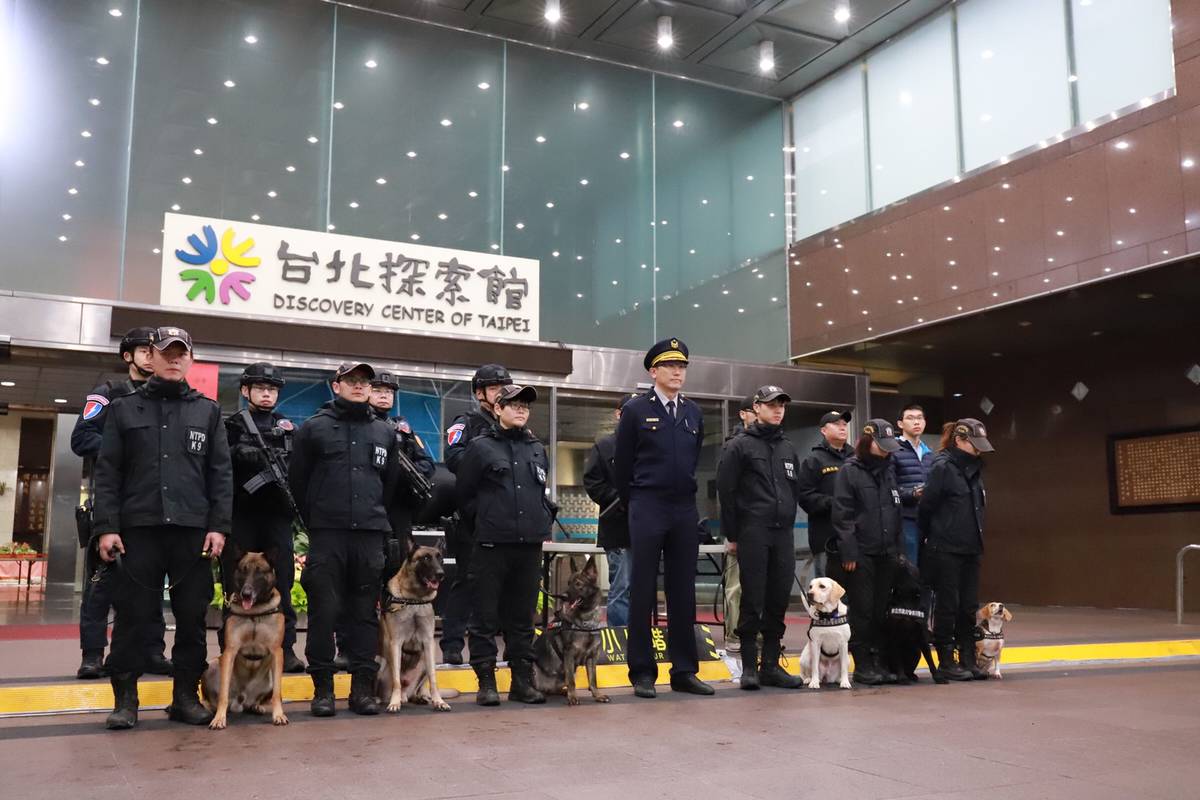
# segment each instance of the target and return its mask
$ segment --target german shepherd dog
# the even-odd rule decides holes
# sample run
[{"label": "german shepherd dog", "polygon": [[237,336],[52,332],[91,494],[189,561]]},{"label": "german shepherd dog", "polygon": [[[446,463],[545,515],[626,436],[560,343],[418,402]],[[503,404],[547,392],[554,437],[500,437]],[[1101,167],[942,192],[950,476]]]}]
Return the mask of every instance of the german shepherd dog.
[{"label": "german shepherd dog", "polygon": [[377,674],[376,695],[387,702],[387,711],[399,712],[404,702],[430,705],[436,711],[451,711],[437,687],[434,636],[435,616],[432,604],[445,574],[439,550],[426,546],[411,546],[399,570],[387,581],[381,607],[381,663]]},{"label": "german shepherd dog", "polygon": [[894,564],[894,584],[889,602],[885,629],[887,640],[886,655],[889,670],[897,675],[902,685],[918,681],[915,670],[923,655],[935,683],[948,684],[948,679],[940,676],[935,666],[930,644],[934,598],[932,590],[922,584],[917,567],[901,555]]},{"label": "german shepherd dog", "polygon": [[566,594],[555,607],[554,619],[534,644],[535,681],[539,690],[549,694],[565,694],[569,705],[574,706],[580,704],[576,692],[576,667],[582,664],[586,666],[588,686],[594,700],[600,703],[608,703],[610,698],[600,692],[597,683],[597,661],[600,650],[600,615],[599,608],[600,592],[597,567],[593,557],[589,557],[584,567],[569,576]]},{"label": "german shepherd dog", "polygon": [[225,729],[228,711],[266,714],[269,708],[274,726],[289,724],[282,706],[282,693],[284,619],[280,609],[281,596],[276,588],[276,574],[269,556],[261,552],[240,553],[234,548],[231,557],[236,563],[226,594],[226,605],[229,615],[224,624],[224,648],[219,658],[212,661],[204,673],[201,684],[203,701],[214,714],[210,729]]}]

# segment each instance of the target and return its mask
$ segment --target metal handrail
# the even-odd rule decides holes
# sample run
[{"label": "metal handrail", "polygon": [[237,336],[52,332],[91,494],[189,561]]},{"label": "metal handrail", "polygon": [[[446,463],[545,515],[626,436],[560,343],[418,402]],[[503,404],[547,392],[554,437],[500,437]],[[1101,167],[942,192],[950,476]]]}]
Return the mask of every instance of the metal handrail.
[{"label": "metal handrail", "polygon": [[1200,550],[1200,544],[1191,544],[1181,548],[1176,557],[1176,624],[1183,624],[1183,616],[1184,575],[1183,568],[1185,555],[1189,551],[1196,550]]}]

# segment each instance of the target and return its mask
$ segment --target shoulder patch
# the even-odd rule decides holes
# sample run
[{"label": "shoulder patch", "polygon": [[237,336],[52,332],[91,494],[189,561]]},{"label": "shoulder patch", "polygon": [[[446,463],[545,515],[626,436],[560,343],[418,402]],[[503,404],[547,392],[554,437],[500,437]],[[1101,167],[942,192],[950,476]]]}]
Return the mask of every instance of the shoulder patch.
[{"label": "shoulder patch", "polygon": [[295,427],[294,423],[289,419],[284,418],[278,420],[277,427],[285,431],[293,431]]},{"label": "shoulder patch", "polygon": [[99,416],[110,402],[109,398],[99,394],[89,394],[86,398],[85,404],[82,415],[82,419],[87,420],[92,420]]},{"label": "shoulder patch", "polygon": [[466,425],[463,423],[456,423],[447,430],[447,442],[448,446],[452,446],[458,443],[462,440]]},{"label": "shoulder patch", "polygon": [[398,429],[403,433],[409,434],[412,433],[411,427],[405,418],[399,418],[397,425]]}]

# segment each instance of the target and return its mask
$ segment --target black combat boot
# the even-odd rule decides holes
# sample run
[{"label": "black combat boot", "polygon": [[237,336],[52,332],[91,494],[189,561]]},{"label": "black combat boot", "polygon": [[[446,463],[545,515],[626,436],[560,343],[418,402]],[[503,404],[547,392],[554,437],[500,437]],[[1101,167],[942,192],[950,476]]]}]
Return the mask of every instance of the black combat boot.
[{"label": "black combat boot", "polygon": [[854,648],[853,654],[855,667],[852,678],[853,682],[871,686],[883,684],[883,677],[878,671],[868,647],[860,645]]},{"label": "black combat boot", "polygon": [[546,696],[534,686],[532,663],[528,661],[515,661],[510,663],[510,670],[512,679],[508,699],[512,701],[530,704],[541,704],[546,702]]},{"label": "black combat boot", "polygon": [[106,728],[113,730],[124,730],[134,728],[137,723],[139,702],[136,676],[131,673],[112,674],[111,681],[114,697],[114,710],[108,716],[106,720]]},{"label": "black combat boot", "polygon": [[293,647],[289,647],[283,649],[284,661],[283,672],[293,674],[301,674],[305,672],[306,668],[305,664],[295,653]]},{"label": "black combat boot", "polygon": [[173,663],[160,652],[156,652],[147,655],[145,660],[144,673],[165,676],[173,676]]},{"label": "black combat boot", "polygon": [[740,645],[741,655],[742,673],[738,683],[742,690],[758,690],[760,686],[760,676],[758,658],[758,647],[757,636],[752,640],[748,640]]},{"label": "black combat boot", "polygon": [[803,682],[799,676],[788,673],[780,664],[781,650],[781,643],[777,640],[774,641],[764,641],[762,661],[759,671],[759,678],[763,686],[767,686],[790,689],[796,689],[802,686]]},{"label": "black combat boot", "polygon": [[352,674],[349,701],[350,710],[359,715],[377,715],[383,710],[374,690],[376,674],[372,671],[360,671]]},{"label": "black combat boot", "polygon": [[968,681],[973,679],[971,672],[955,661],[954,645],[937,645],[938,663],[938,672],[941,677],[955,681]]},{"label": "black combat boot", "polygon": [[873,648],[871,651],[871,656],[884,684],[897,684],[899,681],[899,676],[890,670],[885,655],[877,649]]},{"label": "black combat boot", "polygon": [[987,680],[989,676],[986,671],[978,667],[977,660],[977,655],[974,640],[967,644],[960,643],[958,650],[959,658],[959,662],[963,668],[971,673],[972,679],[977,680]]},{"label": "black combat boot", "polygon": [[212,721],[214,714],[200,702],[197,694],[200,675],[194,672],[176,671],[173,681],[172,702],[165,710],[171,720],[193,725],[207,725]]},{"label": "black combat boot", "polygon": [[310,705],[310,713],[316,717],[333,717],[336,713],[333,674],[329,672],[313,672],[311,676],[314,688],[314,695]]},{"label": "black combat boot", "polygon": [[77,679],[97,679],[103,676],[104,672],[103,659],[103,650],[99,651],[83,651],[81,662],[76,674]]},{"label": "black combat boot", "polygon": [[445,648],[442,652],[442,659],[445,664],[450,665],[462,665],[464,662],[461,648]]},{"label": "black combat boot", "polygon": [[477,678],[479,687],[475,701],[477,705],[486,706],[498,706],[501,702],[497,688],[494,665],[478,666],[474,668]]}]

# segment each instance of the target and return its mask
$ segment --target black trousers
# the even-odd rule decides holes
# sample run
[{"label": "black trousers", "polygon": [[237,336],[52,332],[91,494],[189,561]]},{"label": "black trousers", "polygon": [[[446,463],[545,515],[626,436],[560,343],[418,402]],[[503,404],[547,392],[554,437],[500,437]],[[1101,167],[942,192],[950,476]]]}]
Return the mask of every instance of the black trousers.
[{"label": "black trousers", "polygon": [[496,635],[503,632],[505,644],[505,656],[508,663],[533,661],[534,620],[541,576],[541,543],[501,544],[477,543],[470,562],[471,611],[468,626],[470,638],[470,662],[473,667],[495,666],[498,653]]},{"label": "black trousers", "polygon": [[936,647],[945,647],[957,645],[961,647],[973,647],[975,620],[979,604],[978,600],[981,559],[979,555],[954,554],[933,550],[927,546],[922,553],[921,569],[925,582],[936,592],[933,641]]},{"label": "black trousers", "polygon": [[[381,589],[393,577],[403,564],[412,538],[412,514],[409,508],[393,508],[387,513],[393,530],[385,535],[385,556],[384,565],[380,575]],[[348,654],[347,631],[350,624],[350,614],[348,606],[344,605],[338,622],[335,636],[337,654]]]},{"label": "black trousers", "polygon": [[795,570],[795,549],[791,528],[746,527],[741,530],[737,544],[737,559],[740,572],[741,594],[736,632],[740,642],[754,642],[760,632],[765,642],[780,642],[786,630],[785,616],[789,603]]},{"label": "black trousers", "polygon": [[884,625],[894,580],[895,561],[889,555],[862,555],[858,558],[855,571],[846,575],[849,584],[844,602],[848,605],[851,634],[850,647],[857,660],[864,650],[881,650],[884,646]]},{"label": "black trousers", "polygon": [[459,521],[453,533],[447,529],[446,543],[448,555],[455,559],[455,575],[449,585],[442,614],[442,627],[441,648],[443,652],[450,650],[463,651],[472,605],[472,591],[470,583],[470,573],[475,545],[473,538],[468,532],[473,522]]},{"label": "black trousers", "polygon": [[[80,607],[80,649],[85,654],[102,655],[108,644],[108,624],[109,612],[113,605],[113,596],[117,589],[119,582],[115,567],[107,565],[101,561],[94,540],[84,551],[85,565]],[[145,645],[147,656],[163,655],[165,650],[165,623],[160,600],[157,606],[157,614],[144,629],[146,634]]]},{"label": "black trousers", "polygon": [[[296,641],[296,613],[292,605],[291,592],[295,577],[293,533],[290,512],[282,511],[276,513],[236,509],[233,517],[231,535],[226,545],[226,552],[229,557],[222,558],[222,587],[227,595],[230,591],[236,563],[232,558],[234,546],[242,552],[255,552],[274,553],[274,559],[271,564],[276,574],[276,585],[281,597],[281,609],[285,622],[283,646],[291,649]],[[219,645],[224,648],[224,627],[218,633]],[[223,618],[229,615],[227,608]]]},{"label": "black trousers", "polygon": [[694,498],[685,498],[667,502],[660,498],[635,495],[629,503],[629,525],[632,539],[629,554],[632,559],[628,627],[628,671],[631,683],[643,677],[656,678],[658,673],[651,643],[651,616],[657,602],[658,565],[662,560],[668,616],[668,636],[667,649],[672,675],[695,674],[698,670],[698,655],[694,631],[696,614],[695,579],[699,540],[697,532],[698,518]]},{"label": "black trousers", "polygon": [[205,616],[213,595],[211,563],[201,557],[206,532],[202,529],[171,526],[128,528],[120,533],[125,550],[113,600],[116,613],[109,662],[110,672],[141,674],[144,667],[145,643],[161,614],[161,597],[164,578],[168,578],[173,587],[170,591],[171,606],[176,625],[172,657],[176,676],[200,675],[207,665]]},{"label": "black trousers", "polygon": [[334,632],[342,613],[346,609],[346,652],[352,673],[375,672],[375,657],[378,651],[379,624],[376,609],[384,557],[384,532],[319,529],[309,532],[309,548],[301,578],[301,584],[307,594],[309,607],[306,652],[309,674],[334,673]]}]

